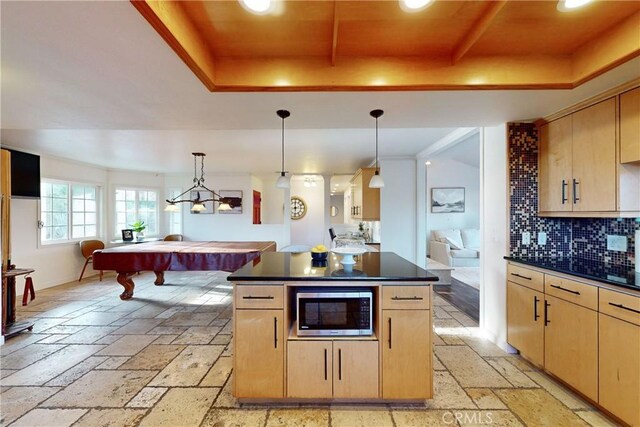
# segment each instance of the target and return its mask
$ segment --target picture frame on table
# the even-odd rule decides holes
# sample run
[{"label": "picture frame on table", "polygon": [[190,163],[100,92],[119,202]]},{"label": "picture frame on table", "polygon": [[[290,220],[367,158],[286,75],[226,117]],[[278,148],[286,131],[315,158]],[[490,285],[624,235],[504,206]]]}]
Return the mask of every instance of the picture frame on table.
[{"label": "picture frame on table", "polygon": [[243,190],[220,190],[219,192],[220,198],[233,198],[234,202],[231,210],[220,210],[218,207],[218,214],[242,214],[243,211],[242,206]]},{"label": "picture frame on table", "polygon": [[133,241],[134,239],[134,233],[133,229],[123,229],[121,230],[122,236],[122,240],[125,241]]},{"label": "picture frame on table", "polygon": [[443,187],[441,188],[431,188],[431,213],[465,213],[465,187]]}]

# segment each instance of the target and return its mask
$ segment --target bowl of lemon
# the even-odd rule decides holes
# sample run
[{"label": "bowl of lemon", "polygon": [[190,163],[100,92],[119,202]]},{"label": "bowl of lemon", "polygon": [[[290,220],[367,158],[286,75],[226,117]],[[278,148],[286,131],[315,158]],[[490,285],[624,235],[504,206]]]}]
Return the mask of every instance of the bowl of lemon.
[{"label": "bowl of lemon", "polygon": [[328,253],[328,249],[325,245],[321,244],[314,246],[311,250],[311,255],[313,260],[316,261],[323,261],[327,259]]}]

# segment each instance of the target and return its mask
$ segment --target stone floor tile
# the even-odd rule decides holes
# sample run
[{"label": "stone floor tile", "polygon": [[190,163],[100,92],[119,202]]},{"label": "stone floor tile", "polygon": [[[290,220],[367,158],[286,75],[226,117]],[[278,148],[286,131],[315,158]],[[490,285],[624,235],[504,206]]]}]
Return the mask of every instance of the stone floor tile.
[{"label": "stone floor tile", "polygon": [[180,426],[196,426],[200,424],[209,410],[214,401],[216,394],[211,388],[173,388],[168,391],[141,422],[139,427],[161,427],[165,426],[169,427]]},{"label": "stone floor tile", "polygon": [[479,323],[468,316],[464,313],[463,313],[459,311],[457,312],[451,312],[449,313],[451,317],[452,317],[462,324],[463,326],[468,327],[477,327]]},{"label": "stone floor tile", "polygon": [[535,367],[535,366],[518,355],[510,355],[504,358],[507,360],[517,368],[524,372],[531,371],[538,371],[539,369]]},{"label": "stone floor tile", "polygon": [[118,356],[132,356],[136,354],[155,340],[158,336],[148,335],[125,335],[99,352],[99,355]]},{"label": "stone floor tile", "polygon": [[435,354],[434,353],[432,361],[433,365],[433,369],[437,371],[442,371],[447,369],[442,364]]},{"label": "stone floor tile", "polygon": [[49,337],[49,334],[22,333],[6,341],[0,348],[0,355],[4,356],[8,355],[42,339]]},{"label": "stone floor tile", "polygon": [[203,427],[263,427],[267,416],[267,410],[253,409],[212,409],[207,414],[201,425]]},{"label": "stone floor tile", "polygon": [[540,387],[539,385],[533,381],[504,358],[497,358],[493,359],[487,360],[489,364],[505,378],[515,387],[534,388]]},{"label": "stone floor tile", "polygon": [[605,417],[601,412],[595,411],[575,411],[575,414],[585,421],[593,427],[614,427],[618,425],[618,424],[611,420]]},{"label": "stone floor tile", "polygon": [[490,387],[512,387],[509,383],[484,360],[468,347],[464,346],[439,346],[435,348],[435,352],[440,360],[447,368],[460,384],[463,387],[485,388]]},{"label": "stone floor tile", "polygon": [[324,427],[329,425],[329,411],[326,409],[314,409],[303,408],[299,409],[272,409],[267,420],[266,427],[285,427],[294,426],[317,427]]},{"label": "stone floor tile", "polygon": [[35,407],[40,403],[59,391],[61,387],[15,387],[3,392],[0,396],[1,407],[0,416],[0,425],[5,426],[23,415]]},{"label": "stone floor tile", "polygon": [[370,427],[374,426],[379,427],[392,427],[394,426],[390,411],[386,408],[383,410],[372,410],[360,408],[354,410],[337,410],[331,409],[330,413],[331,417],[331,427]]},{"label": "stone floor tile", "polygon": [[145,387],[126,405],[127,407],[138,408],[148,408],[153,407],[156,403],[168,389],[163,387]]},{"label": "stone floor tile", "polygon": [[157,326],[162,323],[162,319],[152,319],[136,319],[132,320],[112,333],[117,335],[118,334],[146,334]]},{"label": "stone floor tile", "polygon": [[218,359],[203,379],[200,384],[201,387],[223,387],[228,379],[233,367],[233,359],[230,357],[219,357]]},{"label": "stone floor tile", "polygon": [[435,427],[441,427],[449,425],[456,426],[455,421],[451,422],[450,419],[454,419],[453,413],[449,411],[437,411],[415,410],[393,410],[392,415],[396,426]]},{"label": "stone floor tile", "polygon": [[91,371],[42,404],[42,406],[65,407],[96,407],[107,408],[122,407],[142,389],[156,373],[155,371],[143,371],[112,370],[108,371]]},{"label": "stone floor tile", "polygon": [[220,391],[214,404],[214,407],[223,408],[238,408],[242,407],[233,396],[232,391],[232,383],[233,385],[232,377],[230,377],[224,388]]},{"label": "stone floor tile", "polygon": [[452,413],[460,426],[467,427],[484,427],[488,426],[495,427],[519,427],[523,425],[512,412],[503,410],[501,411],[456,411]]},{"label": "stone floor tile", "polygon": [[120,335],[107,335],[95,341],[95,344],[102,344],[109,345],[122,338]]},{"label": "stone floor tile", "polygon": [[495,391],[500,398],[508,407],[513,412],[527,425],[536,426],[588,426],[588,424],[543,389],[501,389]]},{"label": "stone floor tile", "polygon": [[434,386],[433,399],[426,401],[426,407],[433,409],[446,409],[450,408],[465,409],[475,409],[476,406],[465,392],[460,386],[449,372],[445,371],[437,371],[433,373]]},{"label": "stone floor tile", "polygon": [[60,341],[60,343],[79,344],[90,344],[94,343],[105,336],[113,332],[118,327],[108,326],[86,326],[81,330],[68,336]]},{"label": "stone floor tile", "polygon": [[484,338],[472,335],[470,336],[461,338],[465,344],[472,348],[472,349],[482,357],[503,357],[507,355],[507,353],[496,345],[490,341]]},{"label": "stone floor tile", "polygon": [[162,324],[165,326],[207,326],[217,317],[217,313],[175,313],[168,319]]},{"label": "stone floor tile", "polygon": [[109,357],[92,356],[79,363],[61,374],[45,384],[47,386],[67,386],[76,380],[104,362]]},{"label": "stone floor tile", "polygon": [[69,345],[61,350],[1,380],[0,384],[7,385],[41,385],[56,377],[94,354],[104,348],[104,346],[98,345]]},{"label": "stone floor tile", "polygon": [[41,344],[38,343],[30,345],[12,353],[9,355],[2,358],[1,363],[3,369],[22,369],[55,352],[65,347],[65,345],[53,344]]},{"label": "stone floor tile", "polygon": [[226,345],[230,343],[232,339],[232,335],[228,335],[218,334],[213,340],[210,344],[219,345]]},{"label": "stone floor tile", "polygon": [[120,367],[131,358],[128,356],[111,356],[106,359],[103,363],[96,367],[96,369],[103,370],[112,370],[120,368]]},{"label": "stone floor tile", "polygon": [[34,324],[32,332],[38,334],[52,327],[60,324],[67,320],[69,320],[65,318],[39,318]]},{"label": "stone floor tile", "polygon": [[434,346],[441,345],[446,345],[446,344],[439,335],[438,335],[434,332],[432,335],[432,341]]},{"label": "stone floor tile", "polygon": [[180,335],[188,329],[187,327],[167,326],[159,326],[150,330],[147,334],[158,335]]},{"label": "stone floor tile", "polygon": [[80,325],[68,325],[58,324],[51,327],[42,332],[44,333],[51,334],[73,334],[81,331],[86,328],[86,326]]},{"label": "stone floor tile", "polygon": [[154,344],[163,345],[170,344],[179,336],[177,335],[159,335],[157,339],[154,342]]},{"label": "stone floor tile", "polygon": [[92,409],[83,416],[79,420],[73,427],[94,427],[98,426],[103,427],[124,427],[136,425],[142,418],[147,410],[141,409]]},{"label": "stone floor tile", "polygon": [[13,423],[11,427],[35,427],[39,426],[48,427],[65,427],[70,426],[86,413],[87,409],[42,409],[38,408],[31,411]]},{"label": "stone floor tile", "polygon": [[525,372],[528,376],[547,391],[553,396],[569,408],[574,410],[581,409],[591,409],[591,406],[569,390],[558,384],[545,374],[540,372]]},{"label": "stone floor tile", "polygon": [[[11,370],[2,368],[1,370],[0,368],[0,379],[4,378],[18,371],[16,370]],[[1,361],[0,363],[1,365]]]},{"label": "stone floor tile", "polygon": [[433,308],[433,314],[434,318],[445,319],[451,319],[452,317],[451,315],[440,306],[437,306]]},{"label": "stone floor tile", "polygon": [[506,405],[499,399],[491,389],[475,388],[469,388],[465,390],[470,397],[477,406],[481,409],[507,409]]},{"label": "stone floor tile", "polygon": [[120,369],[136,369],[155,370],[159,371],[165,368],[167,364],[171,362],[178,354],[184,350],[186,346],[182,345],[159,345],[153,344],[148,346],[136,355],[130,358]]},{"label": "stone floor tile", "polygon": [[174,344],[190,344],[199,345],[209,344],[220,331],[221,328],[217,327],[205,326],[200,326],[196,327],[189,327],[186,331],[173,341]]},{"label": "stone floor tile", "polygon": [[38,344],[51,344],[56,343],[65,338],[69,336],[70,335],[62,334],[53,334],[43,339],[38,341]]},{"label": "stone floor tile", "polygon": [[121,319],[122,315],[118,313],[100,312],[89,312],[75,318],[66,321],[63,325],[74,325],[97,326],[104,326],[109,325],[114,322]]},{"label": "stone floor tile", "polygon": [[200,382],[220,355],[224,347],[218,346],[208,345],[206,346],[189,346],[182,351],[173,361],[166,366],[149,385],[152,386],[195,386]]}]

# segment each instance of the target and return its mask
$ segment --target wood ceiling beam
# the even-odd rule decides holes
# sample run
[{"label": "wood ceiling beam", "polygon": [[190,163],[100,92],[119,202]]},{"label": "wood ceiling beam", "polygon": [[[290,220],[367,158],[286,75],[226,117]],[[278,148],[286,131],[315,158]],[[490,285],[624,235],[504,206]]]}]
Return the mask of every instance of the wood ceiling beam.
[{"label": "wood ceiling beam", "polygon": [[331,64],[333,66],[335,66],[336,60],[337,45],[338,37],[338,29],[339,25],[338,12],[337,7],[338,9],[338,4],[337,0],[334,0],[333,23],[332,43]]},{"label": "wood ceiling beam", "polygon": [[147,0],[130,0],[133,5],[205,85],[211,91],[216,90],[214,81],[215,61],[207,45],[183,9],[179,1]]},{"label": "wood ceiling beam", "polygon": [[504,6],[506,5],[507,1],[490,1],[489,4],[483,13],[461,40],[454,50],[451,59],[452,64],[456,64],[469,50],[479,39],[488,28],[493,20]]}]

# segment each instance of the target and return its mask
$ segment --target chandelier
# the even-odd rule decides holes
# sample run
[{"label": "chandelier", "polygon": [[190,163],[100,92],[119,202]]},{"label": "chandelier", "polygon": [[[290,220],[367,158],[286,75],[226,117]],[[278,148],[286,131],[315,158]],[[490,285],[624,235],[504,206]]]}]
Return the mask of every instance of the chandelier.
[{"label": "chandelier", "polygon": [[[206,156],[204,153],[194,152],[194,174],[193,181],[194,185],[174,198],[166,200],[167,204],[164,210],[168,212],[180,212],[179,203],[192,203],[191,211],[196,212],[200,212],[206,210],[205,203],[212,202],[219,202],[218,211],[226,211],[242,205],[242,200],[238,197],[222,197],[218,194],[204,185],[204,157]],[[197,164],[198,158],[200,161],[200,178],[197,177]],[[193,198],[181,198],[186,195]],[[192,196],[192,192],[195,192],[195,197]]]}]

